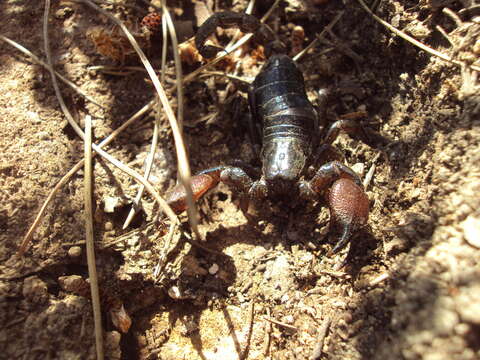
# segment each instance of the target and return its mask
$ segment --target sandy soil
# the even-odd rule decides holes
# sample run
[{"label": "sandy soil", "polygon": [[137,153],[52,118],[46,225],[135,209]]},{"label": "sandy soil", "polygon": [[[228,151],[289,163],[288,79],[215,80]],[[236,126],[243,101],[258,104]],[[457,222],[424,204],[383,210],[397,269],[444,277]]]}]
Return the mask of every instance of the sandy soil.
[{"label": "sandy soil", "polygon": [[[345,12],[326,39],[300,62],[310,99],[316,103],[319,89],[327,88],[331,93],[324,116],[328,124],[345,114],[367,112],[360,120],[380,137],[369,146],[342,134],[334,144],[363,178],[373,166],[375,171],[367,192],[372,205],[368,227],[354,238],[345,267],[341,268],[347,253],[327,256],[334,243],[328,233],[328,211],[322,202],[294,207],[267,203],[255,211],[260,220],[250,224],[238,208],[239,197],[222,184],[199,204],[202,232],[210,252],[191,245],[187,224],[166,250],[166,225],[153,221],[159,209],[148,196],[144,196],[142,213],[126,231],[121,228],[139,185],[104,160],[95,159],[95,230],[107,357],[113,359],[310,359],[320,340],[325,341],[320,359],[480,359],[480,92],[475,73],[425,53],[376,23],[355,1],[283,1],[268,22],[288,45],[295,25],[303,27],[306,35],[301,47],[311,42],[341,11]],[[90,296],[72,283],[87,284],[82,169],[57,193],[23,258],[17,255],[18,246],[51,189],[83,156],[83,143],[72,130],[61,112],[48,71],[3,41],[0,45],[0,240],[0,345],[4,359],[84,359],[96,357]],[[93,117],[95,138],[101,141],[153,98],[153,89],[144,71],[126,71],[123,66],[140,66],[110,22],[90,8],[74,1],[53,1],[48,31],[55,68],[101,104],[100,108],[60,83],[68,106],[81,126],[86,113]],[[238,160],[257,165],[243,122],[235,116],[235,98],[244,92],[239,84],[222,76],[206,75],[185,85],[185,136],[193,172]],[[408,34],[463,63],[480,65],[480,20],[476,0],[448,1],[405,1],[385,0],[377,2],[376,14]],[[42,28],[43,2],[7,0],[0,3],[0,35],[11,38],[44,60]],[[155,112],[149,112],[107,147],[110,154],[141,172],[152,138]],[[162,194],[175,183],[176,166],[172,135],[166,118],[162,115],[153,182]],[[253,41],[243,54],[234,54],[216,69],[249,78],[257,74],[264,60]],[[193,36],[201,11],[190,0],[168,2],[182,37]],[[103,5],[138,33],[141,18],[149,11],[142,1],[113,1],[136,7]],[[126,334],[112,325],[111,308],[123,304],[133,323]],[[159,69],[161,37],[152,36],[148,54]],[[246,1],[217,1],[214,10],[244,10]],[[169,58],[166,89],[176,105],[173,61]],[[261,18],[273,1],[261,1],[253,12]],[[116,66],[116,74],[90,68],[97,65]],[[201,64],[184,62],[186,75]],[[158,276],[153,275],[160,258],[164,259]],[[320,335],[326,324],[330,325],[323,340]],[[460,14],[458,20],[443,9]]]}]

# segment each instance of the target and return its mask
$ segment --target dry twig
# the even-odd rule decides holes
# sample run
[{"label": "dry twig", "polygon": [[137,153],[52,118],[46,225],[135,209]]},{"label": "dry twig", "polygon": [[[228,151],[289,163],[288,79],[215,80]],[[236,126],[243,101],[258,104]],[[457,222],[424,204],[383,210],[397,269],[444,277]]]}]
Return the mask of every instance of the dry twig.
[{"label": "dry twig", "polygon": [[[101,360],[104,358],[103,343],[103,335],[101,314],[100,299],[95,259],[95,249],[93,229],[93,211],[92,198],[93,194],[92,187],[92,180],[93,176],[92,165],[92,124],[91,117],[87,115],[85,119],[84,159],[85,165],[84,190],[85,210],[86,234],[86,249],[89,278],[94,320],[97,358]],[[47,6],[49,7],[49,0],[46,0]],[[47,15],[48,18],[48,11],[46,11]]]},{"label": "dry twig", "polygon": [[[265,358],[268,354],[270,349],[271,338],[272,326],[270,321],[265,320],[265,331],[264,342],[263,346],[262,353]],[[271,313],[270,308],[267,308],[267,317],[271,317]]]},{"label": "dry twig", "polygon": [[250,343],[252,335],[253,326],[254,322],[255,308],[254,310],[255,304],[254,300],[252,300],[250,308],[249,319],[249,327],[247,339],[244,351],[242,353],[240,358],[241,360],[246,359],[247,359],[250,347]]},{"label": "dry twig", "polygon": [[287,329],[293,331],[297,332],[298,330],[298,328],[294,326],[284,323],[269,317],[264,316],[263,318],[268,321],[279,326]]},{"label": "dry twig", "polygon": [[324,345],[324,341],[326,337],[331,323],[331,319],[330,317],[326,317],[318,331],[318,334],[316,340],[316,344],[313,350],[312,354],[310,358],[312,360],[319,360],[321,357],[323,350]]},{"label": "dry twig", "polygon": [[370,184],[376,169],[376,165],[375,162],[377,161],[381,154],[379,151],[372,161],[372,164],[364,179],[363,184],[364,188],[367,189]]}]

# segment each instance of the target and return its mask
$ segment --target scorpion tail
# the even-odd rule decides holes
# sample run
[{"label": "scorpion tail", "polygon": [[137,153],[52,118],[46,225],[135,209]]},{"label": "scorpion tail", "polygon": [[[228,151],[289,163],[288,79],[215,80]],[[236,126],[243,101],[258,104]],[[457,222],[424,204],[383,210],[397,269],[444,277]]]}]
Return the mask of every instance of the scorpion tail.
[{"label": "scorpion tail", "polygon": [[215,57],[218,52],[223,50],[221,47],[205,44],[208,37],[214,33],[217,27],[228,28],[238,27],[243,33],[253,33],[257,39],[263,44],[270,47],[267,50],[267,56],[270,53],[285,53],[285,45],[277,39],[276,34],[270,28],[255,17],[249,14],[226,11],[214,14],[201,25],[195,37],[195,45],[200,54],[207,59]]}]

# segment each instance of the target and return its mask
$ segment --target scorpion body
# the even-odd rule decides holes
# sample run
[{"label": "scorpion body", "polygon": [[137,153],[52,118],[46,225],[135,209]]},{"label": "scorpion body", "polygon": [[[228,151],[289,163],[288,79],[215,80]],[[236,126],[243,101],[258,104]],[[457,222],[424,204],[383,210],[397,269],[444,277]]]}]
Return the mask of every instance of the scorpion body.
[{"label": "scorpion body", "polygon": [[262,124],[263,134],[262,145],[263,173],[268,186],[280,193],[288,192],[301,176],[307,160],[311,153],[317,115],[306,95],[303,76],[293,61],[287,55],[274,55],[267,62],[252,84],[252,89],[249,94],[249,99],[253,120]]},{"label": "scorpion body", "polygon": [[[196,36],[195,43],[201,55],[207,58],[214,57],[221,48],[205,44],[206,39],[214,32],[217,26],[224,27],[238,26],[244,32],[256,32],[261,40],[271,42],[267,52],[273,52],[251,85],[249,92],[249,104],[251,116],[250,129],[252,140],[262,138],[262,176],[257,180],[253,180],[241,166],[221,166],[205,170],[192,177],[192,191],[196,200],[202,197],[206,192],[222,182],[228,185],[241,195],[241,209],[247,214],[249,199],[258,200],[267,199],[289,201],[295,197],[301,197],[308,200],[316,200],[320,196],[324,196],[330,208],[331,219],[330,224],[340,235],[332,252],[337,252],[347,244],[356,230],[367,223],[369,208],[369,203],[358,175],[339,161],[331,161],[320,167],[310,181],[305,180],[307,163],[311,159],[319,130],[317,113],[308,99],[306,94],[303,76],[293,60],[281,53],[284,48],[274,37],[273,31],[251,15],[228,12],[213,14],[200,28]],[[359,125],[351,121],[340,120],[331,125],[317,154],[317,158],[331,147],[332,143],[340,131],[345,131],[351,134],[358,132],[363,133]],[[166,200],[176,213],[182,213],[186,208],[186,191],[182,185],[177,185],[167,195]],[[262,129],[259,135],[258,123]]]}]

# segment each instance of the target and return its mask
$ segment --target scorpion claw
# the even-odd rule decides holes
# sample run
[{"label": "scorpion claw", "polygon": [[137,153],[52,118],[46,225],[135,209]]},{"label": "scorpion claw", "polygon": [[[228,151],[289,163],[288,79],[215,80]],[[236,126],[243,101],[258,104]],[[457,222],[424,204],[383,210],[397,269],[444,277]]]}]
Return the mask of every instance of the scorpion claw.
[{"label": "scorpion claw", "polygon": [[352,179],[346,178],[341,178],[334,182],[330,189],[328,196],[328,203],[330,208],[331,218],[331,226],[341,234],[339,240],[331,252],[337,253],[347,245],[355,231],[367,223],[369,211],[369,200],[362,187],[355,183]]},{"label": "scorpion claw", "polygon": [[[209,190],[216,186],[219,182],[218,177],[213,174],[200,174],[191,177],[191,186],[194,200],[196,201],[200,198]],[[176,214],[180,214],[187,209],[187,193],[185,187],[181,184],[177,184],[172,190],[168,192],[165,199],[168,204]]]}]

